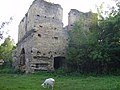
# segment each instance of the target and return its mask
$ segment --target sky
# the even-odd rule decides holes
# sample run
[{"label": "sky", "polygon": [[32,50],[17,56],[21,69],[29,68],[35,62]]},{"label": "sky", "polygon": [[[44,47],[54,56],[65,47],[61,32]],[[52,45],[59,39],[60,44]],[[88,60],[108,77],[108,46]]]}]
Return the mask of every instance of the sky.
[{"label": "sky", "polygon": [[[9,21],[9,18],[12,17],[13,17],[13,19],[11,23],[3,28],[2,31],[9,31],[7,32],[9,33],[3,37],[7,37],[8,34],[10,35],[13,40],[14,38],[15,43],[19,42],[18,41],[18,26],[21,20],[27,12],[30,6],[34,0],[0,0],[0,26],[1,24],[1,23],[5,21]],[[46,0],[56,4],[60,4],[62,6],[63,10],[63,20],[64,26],[67,25],[68,19],[67,21],[68,17],[68,14],[71,8],[72,9],[76,9],[83,12],[87,12],[91,10],[94,12],[96,12],[96,6],[98,6],[102,3],[104,2],[107,8],[109,5],[113,5],[114,2],[110,0]]]}]

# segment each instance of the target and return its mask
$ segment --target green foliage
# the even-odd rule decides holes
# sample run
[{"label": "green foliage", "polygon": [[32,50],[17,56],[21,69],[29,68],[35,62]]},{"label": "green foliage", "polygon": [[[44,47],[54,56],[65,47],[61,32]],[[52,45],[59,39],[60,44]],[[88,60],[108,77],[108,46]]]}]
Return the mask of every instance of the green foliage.
[{"label": "green foliage", "polygon": [[19,71],[14,69],[10,67],[2,66],[0,66],[0,73],[3,74],[19,74],[20,72]]},{"label": "green foliage", "polygon": [[9,36],[8,38],[6,38],[4,42],[1,44],[0,49],[0,59],[2,59],[6,61],[11,61],[12,59],[12,51],[15,47],[13,42],[10,38]]},{"label": "green foliage", "polygon": [[[92,19],[91,20],[91,25],[90,31],[86,30],[85,31],[84,24],[85,21],[81,19],[78,23],[77,21],[73,29],[69,33],[70,37],[69,44],[66,56],[66,62],[68,66],[68,70],[71,71],[75,71],[83,73],[114,73],[120,70],[120,54],[119,56],[120,50],[120,13],[118,9],[117,14],[113,9],[112,13],[116,13],[113,15],[114,14],[109,14],[109,17],[105,18],[102,17],[102,15],[100,16],[104,19],[100,19],[99,24],[97,22],[99,21],[94,17],[93,19],[92,17],[93,15],[91,14],[89,15]],[[100,14],[99,12],[98,14]]]},{"label": "green foliage", "polygon": [[[96,30],[98,26],[97,23],[96,14],[94,14],[91,12],[89,12],[89,15],[90,19],[88,23],[92,23],[90,24],[91,26],[90,30],[87,30],[84,28],[85,22],[86,21],[81,19],[79,22],[76,22],[74,27],[73,30],[70,31],[69,34],[70,37],[69,44],[66,56],[68,68],[69,70],[74,71],[74,70],[79,72],[83,72],[84,71],[83,68],[85,63],[89,64],[88,63],[88,60],[90,60],[92,56],[91,54],[90,54],[94,47],[98,42],[97,30]],[[93,53],[94,57],[96,56]]]}]

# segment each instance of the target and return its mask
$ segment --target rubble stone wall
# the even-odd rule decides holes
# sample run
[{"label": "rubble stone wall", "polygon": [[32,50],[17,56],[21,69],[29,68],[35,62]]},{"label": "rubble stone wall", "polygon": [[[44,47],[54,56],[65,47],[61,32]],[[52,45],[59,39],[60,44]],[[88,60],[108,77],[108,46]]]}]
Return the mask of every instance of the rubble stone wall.
[{"label": "rubble stone wall", "polygon": [[71,9],[71,10],[68,15],[68,24],[67,26],[63,28],[63,22],[62,24],[63,14],[63,10],[61,6],[57,4],[50,3],[43,0],[34,0],[28,11],[25,15],[25,16],[21,21],[19,25],[18,40],[17,48],[14,53],[16,54],[14,56],[13,54],[15,61],[14,59],[15,64],[14,65],[22,71],[27,73],[42,70],[55,70],[55,68],[62,67],[63,60],[65,56],[67,46],[68,46],[69,37],[68,32],[70,29],[71,31],[73,27],[75,22],[79,20],[80,18],[84,19],[86,29],[89,29],[89,20],[90,18],[88,13],[84,13],[79,11],[75,9]]}]

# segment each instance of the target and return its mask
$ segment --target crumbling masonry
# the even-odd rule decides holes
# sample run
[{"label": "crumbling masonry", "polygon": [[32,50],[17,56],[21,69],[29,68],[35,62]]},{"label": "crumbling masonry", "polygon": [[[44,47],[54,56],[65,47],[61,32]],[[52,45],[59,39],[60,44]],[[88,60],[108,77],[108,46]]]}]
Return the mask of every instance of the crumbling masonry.
[{"label": "crumbling masonry", "polygon": [[[43,0],[35,0],[31,6],[30,7],[28,11],[25,15],[25,16],[21,21],[19,25],[18,42],[16,50],[14,56],[14,64],[15,68],[19,68],[22,71],[27,73],[41,70],[54,70],[60,68],[62,68],[64,65],[65,54],[68,43],[68,36],[67,31],[71,30],[75,21],[77,21],[80,17],[80,15],[84,16],[84,18],[89,18],[87,14],[88,13],[84,13],[77,11],[79,10],[71,9],[71,10],[69,14],[68,22],[68,26],[67,26],[63,28],[63,22],[62,24],[63,14],[63,10],[61,6],[57,4],[50,3]],[[89,30],[89,26],[85,26],[88,28]],[[86,24],[89,25],[89,24],[90,23]]]}]

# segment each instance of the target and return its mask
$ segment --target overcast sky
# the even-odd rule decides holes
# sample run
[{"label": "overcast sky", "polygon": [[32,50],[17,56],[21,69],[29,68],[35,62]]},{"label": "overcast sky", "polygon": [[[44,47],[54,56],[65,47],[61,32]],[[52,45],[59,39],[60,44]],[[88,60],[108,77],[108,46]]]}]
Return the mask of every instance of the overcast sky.
[{"label": "overcast sky", "polygon": [[[11,16],[13,17],[13,20],[11,24],[7,26],[3,29],[1,30],[9,30],[9,32],[8,32],[15,41],[17,44],[18,36],[18,27],[19,23],[24,16],[27,12],[29,8],[29,7],[32,3],[35,0],[0,0],[0,25],[1,23],[1,22],[6,21],[8,21]],[[96,5],[98,6],[103,2],[104,2],[109,5],[113,4],[114,3],[110,0],[47,0],[53,2],[57,4],[60,4],[62,6],[63,10],[63,21],[64,25],[67,25],[68,13],[70,10],[71,9],[78,9],[78,10],[83,12],[87,12],[91,10],[95,12],[96,10]]]}]

